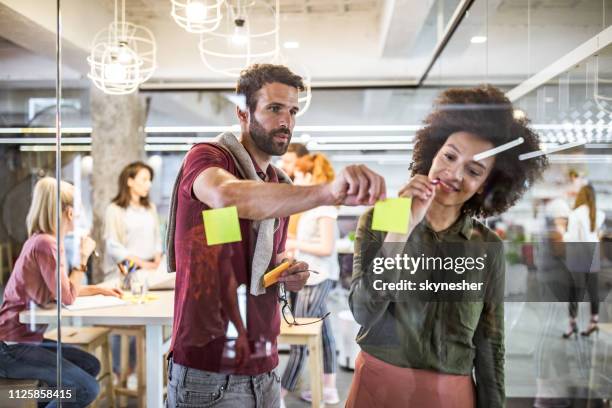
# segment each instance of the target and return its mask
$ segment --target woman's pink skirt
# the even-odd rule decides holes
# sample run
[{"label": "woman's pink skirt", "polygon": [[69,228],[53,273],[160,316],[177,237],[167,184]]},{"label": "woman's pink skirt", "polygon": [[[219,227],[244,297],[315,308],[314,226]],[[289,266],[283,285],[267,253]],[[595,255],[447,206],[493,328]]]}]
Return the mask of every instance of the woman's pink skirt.
[{"label": "woman's pink skirt", "polygon": [[398,407],[405,408],[472,408],[476,407],[475,398],[475,389],[471,376],[467,375],[453,375],[418,369],[398,367],[385,362],[361,351],[356,359],[354,376],[346,405],[347,408]]}]

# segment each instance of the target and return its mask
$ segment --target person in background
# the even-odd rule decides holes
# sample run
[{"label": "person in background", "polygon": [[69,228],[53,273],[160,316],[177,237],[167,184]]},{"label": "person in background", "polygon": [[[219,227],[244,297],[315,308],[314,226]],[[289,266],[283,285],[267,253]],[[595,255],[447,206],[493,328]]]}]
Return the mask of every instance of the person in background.
[{"label": "person in background", "polygon": [[[335,247],[339,234],[337,222],[338,210],[336,206],[320,206],[302,213],[298,222],[296,239],[287,239],[286,249],[295,251],[295,258],[308,263],[310,269],[319,272],[311,274],[304,288],[293,297],[293,305],[296,317],[320,317],[328,314],[326,303],[329,292],[333,288],[339,277],[338,254]],[[333,166],[323,154],[309,154],[296,159],[294,184],[307,186],[332,182],[334,178]],[[340,401],[336,384],[336,373],[337,365],[335,340],[329,319],[324,319],[322,333],[323,343],[324,383],[323,396],[324,402],[328,404],[336,404]],[[280,395],[284,398],[288,392],[294,391],[306,358],[306,346],[291,346],[291,353],[281,381],[282,390]],[[311,401],[312,397],[310,390],[301,393],[302,400]]]},{"label": "person in background", "polygon": [[298,143],[290,143],[288,147],[287,151],[281,158],[281,169],[293,180],[295,176],[295,169],[296,163],[298,159],[305,156],[309,154],[309,152],[305,145]]},{"label": "person in background", "polygon": [[591,185],[585,185],[578,192],[574,206],[568,218],[567,229],[563,236],[563,240],[566,244],[565,254],[567,268],[571,273],[573,279],[570,283],[570,300],[569,304],[570,326],[569,331],[563,334],[563,338],[567,339],[579,332],[576,320],[578,312],[578,301],[582,299],[585,287],[589,294],[591,309],[591,318],[588,328],[580,334],[586,337],[599,330],[598,324],[599,304],[598,281],[598,273],[600,269],[600,252],[599,245],[600,229],[604,222],[605,218],[604,212],[597,209],[595,191]]},{"label": "person in background", "polygon": [[[290,143],[286,153],[281,158],[280,167],[293,181],[295,176],[294,172],[297,159],[309,154],[309,152],[305,145],[298,143]],[[293,240],[296,236],[300,214],[294,214],[289,217],[287,236]],[[292,255],[290,250],[287,255]]]},{"label": "person in background", "polygon": [[[505,408],[504,355],[504,302],[505,259],[501,239],[478,219],[503,213],[520,199],[545,168],[547,161],[544,156],[519,162],[520,154],[540,149],[538,137],[527,125],[527,120],[514,118],[512,105],[502,91],[490,85],[469,89],[448,89],[440,95],[421,129],[416,134],[409,182],[399,190],[399,196],[412,198],[407,233],[386,233],[372,229],[373,211],[369,209],[360,219],[356,238],[353,277],[349,297],[349,305],[360,328],[357,338],[361,351],[356,360],[353,380],[346,407]],[[377,278],[393,284],[408,276],[395,268],[377,276],[371,266],[374,259],[380,256],[388,258],[402,253],[411,257],[439,256],[453,247],[460,251],[453,258],[464,255],[466,250],[476,250],[487,258],[484,269],[460,275],[484,283],[484,289],[475,300],[467,291],[460,291],[451,299],[411,291],[400,300],[392,293],[373,290],[372,281]],[[514,148],[477,161],[473,156],[521,137],[525,141]],[[449,280],[455,276],[421,268],[411,277],[418,279]]]},{"label": "person in background", "polygon": [[[536,301],[542,302],[536,313],[539,321],[537,329],[532,332],[533,353],[535,380],[535,391],[533,407],[546,408],[568,407],[572,405],[568,397],[571,393],[571,382],[559,382],[558,379],[571,371],[569,364],[572,359],[563,357],[567,354],[566,345],[561,341],[551,341],[551,336],[557,336],[558,324],[558,306],[560,302],[567,302],[569,290],[572,279],[565,262],[565,245],[563,241],[563,235],[567,228],[567,220],[571,210],[565,198],[558,197],[553,199],[543,199],[541,203],[542,225],[532,237],[532,241],[537,243],[534,247],[536,269],[534,274],[537,291],[530,292],[537,297]],[[519,303],[515,303],[506,310],[506,322],[517,321],[520,317],[518,310]],[[515,308],[516,318],[511,318],[512,308]]]},{"label": "person in background", "polygon": [[536,274],[539,289],[539,293],[542,298],[550,302],[563,302],[567,301],[571,277],[569,272],[566,267],[565,256],[565,247],[563,236],[567,229],[568,216],[569,216],[571,209],[564,198],[557,198],[547,202],[543,209],[543,226],[541,235],[538,240],[541,244],[536,246],[537,271]]},{"label": "person in background", "polygon": [[576,198],[578,193],[582,187],[589,184],[588,180],[575,169],[570,169],[567,174],[569,182],[569,186],[566,192],[570,205],[574,202]]},{"label": "person in background", "polygon": [[[80,265],[72,270],[69,278],[66,268],[66,257],[64,251],[64,236],[74,228],[73,198],[74,186],[61,181],[60,203],[61,219],[58,232],[56,222],[57,179],[46,177],[38,181],[34,189],[32,201],[26,220],[29,237],[23,246],[5,289],[3,302],[0,311],[0,377],[15,379],[38,379],[50,387],[56,387],[56,357],[57,343],[42,339],[48,325],[36,325],[32,327],[19,321],[19,313],[33,307],[48,307],[56,298],[56,274],[58,250],[60,254],[60,283],[62,304],[71,305],[77,297],[94,295],[121,296],[121,291],[93,285],[82,285],[87,262],[96,245],[90,237],[82,237],[80,245]],[[73,390],[76,400],[72,402],[62,402],[63,407],[83,407],[88,405],[98,396],[99,388],[96,378],[100,370],[100,364],[96,357],[75,347],[62,344],[62,387]],[[57,402],[51,402],[46,407],[55,407]],[[60,237],[59,248],[56,239],[57,231]]]},{"label": "person in background", "polygon": [[[118,181],[118,192],[106,210],[104,229],[104,238],[106,243],[105,260],[105,274],[107,279],[119,276],[119,271],[117,264],[125,262],[133,262],[136,268],[148,271],[156,270],[159,266],[162,253],[161,237],[158,216],[155,205],[149,200],[149,193],[154,175],[153,169],[148,165],[140,161],[136,161],[123,168]],[[137,378],[134,372],[136,362],[136,347],[135,338],[131,337],[130,342],[129,374],[127,382],[128,388],[133,389],[137,388]],[[113,370],[115,374],[119,374],[121,349],[120,344],[120,336],[114,335],[111,340],[113,353]],[[145,281],[141,284],[146,284],[146,277],[141,273],[139,277]]]},{"label": "person in background", "polygon": [[149,194],[154,174],[153,169],[148,165],[138,160],[126,166],[122,171],[119,177],[118,184],[119,191],[107,208],[105,216],[105,227],[104,238],[106,242],[106,265],[105,270],[107,277],[118,272],[117,264],[124,261],[131,261],[140,269],[153,270],[158,268],[161,259],[162,249],[159,220],[155,205],[150,201]]}]

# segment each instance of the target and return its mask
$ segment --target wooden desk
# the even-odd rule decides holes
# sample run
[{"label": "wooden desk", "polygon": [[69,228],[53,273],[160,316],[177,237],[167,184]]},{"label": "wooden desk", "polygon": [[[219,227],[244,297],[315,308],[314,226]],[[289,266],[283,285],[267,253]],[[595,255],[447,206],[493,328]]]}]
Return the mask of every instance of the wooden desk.
[{"label": "wooden desk", "polygon": [[[319,322],[303,326],[290,326],[285,322],[281,320],[281,332],[277,342],[280,343],[295,345],[304,345],[308,347],[309,355],[310,384],[312,393],[312,407],[318,408],[325,406],[322,398],[323,386],[322,380],[323,370],[322,335],[322,322]],[[316,318],[296,318],[297,322],[304,323],[319,320]]]},{"label": "wooden desk", "polygon": [[[162,358],[164,353],[163,346],[163,335],[162,326],[172,325],[174,304],[174,291],[158,291],[152,292],[160,298],[143,304],[129,304],[117,306],[73,311],[62,309],[62,324],[68,326],[98,325],[117,326],[145,326],[145,342],[146,352],[149,356],[146,363],[146,407],[161,408],[163,404],[163,384],[164,368]],[[56,309],[39,309],[34,313],[27,311],[20,313],[20,322],[29,324],[31,316],[37,324],[56,324]]]}]

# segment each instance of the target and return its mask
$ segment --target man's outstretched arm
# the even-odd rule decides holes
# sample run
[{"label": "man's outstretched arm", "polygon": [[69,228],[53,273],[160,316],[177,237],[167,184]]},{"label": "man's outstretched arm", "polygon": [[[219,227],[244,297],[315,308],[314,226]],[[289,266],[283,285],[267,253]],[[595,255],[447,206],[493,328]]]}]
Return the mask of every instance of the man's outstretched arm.
[{"label": "man's outstretched arm", "polygon": [[384,179],[364,165],[356,165],[344,168],[332,183],[320,184],[312,186],[298,186],[281,183],[263,183],[247,180],[240,180],[225,170],[217,167],[210,167],[198,175],[193,185],[193,193],[197,199],[212,208],[221,208],[231,206],[237,206],[239,218],[257,220],[284,217],[323,205],[373,205],[377,200],[386,198],[386,189]]}]

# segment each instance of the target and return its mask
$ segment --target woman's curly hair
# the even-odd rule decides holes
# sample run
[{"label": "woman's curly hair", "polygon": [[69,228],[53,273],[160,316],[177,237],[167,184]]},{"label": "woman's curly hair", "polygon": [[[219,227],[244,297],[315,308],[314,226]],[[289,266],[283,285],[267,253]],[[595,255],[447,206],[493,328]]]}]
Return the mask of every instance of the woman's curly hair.
[{"label": "woman's curly hair", "polygon": [[516,203],[530,186],[539,178],[548,164],[547,157],[543,156],[519,162],[519,154],[540,150],[539,139],[536,133],[529,128],[527,119],[515,118],[512,104],[502,91],[490,85],[469,89],[452,88],[445,91],[434,101],[434,109],[424,121],[425,127],[417,132],[412,161],[410,168],[413,176],[417,174],[427,175],[436,155],[451,134],[462,131],[471,133],[498,146],[522,137],[525,141],[516,147],[497,154],[494,166],[485,182],[483,194],[474,194],[462,207],[462,212],[472,215],[486,217],[502,213]]}]

